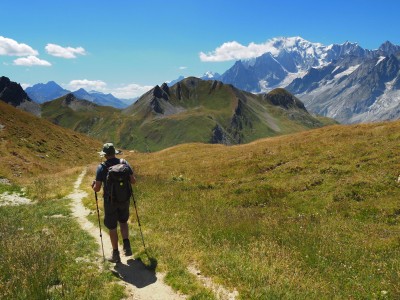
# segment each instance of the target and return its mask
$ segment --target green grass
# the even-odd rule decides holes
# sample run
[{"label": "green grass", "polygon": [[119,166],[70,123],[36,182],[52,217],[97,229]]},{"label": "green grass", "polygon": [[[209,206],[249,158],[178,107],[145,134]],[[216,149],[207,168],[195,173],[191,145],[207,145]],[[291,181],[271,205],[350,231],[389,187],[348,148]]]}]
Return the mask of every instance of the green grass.
[{"label": "green grass", "polygon": [[[154,154],[130,154],[127,158],[136,169],[138,176],[136,193],[144,234],[157,259],[159,268],[168,272],[167,281],[176,288],[192,294],[190,276],[185,270],[191,264],[196,263],[203,273],[230,289],[237,288],[242,299],[344,299],[395,299],[400,297],[399,281],[400,277],[400,187],[396,181],[399,174],[400,122],[352,126],[334,126],[293,135],[262,140],[247,145],[228,147],[213,145],[191,144],[174,147]],[[140,244],[139,236],[132,230],[135,243]],[[135,229],[135,222],[130,225]]]},{"label": "green grass", "polygon": [[25,185],[34,181],[61,171],[83,165],[93,161],[93,154],[100,148],[101,143],[79,133],[55,125],[43,119],[38,118],[30,114],[17,109],[0,101],[0,122],[4,127],[0,132],[0,162],[2,166],[0,169],[0,176],[10,179],[13,182]]},{"label": "green grass", "polygon": [[0,206],[0,299],[121,299],[124,295],[123,288],[115,283],[115,277],[108,272],[102,272],[95,260],[98,246],[92,237],[82,230],[72,215],[67,203],[71,202],[64,197],[72,192],[74,182],[82,170],[82,165],[87,165],[95,160],[100,143],[80,134],[60,127],[21,111],[0,101],[0,122],[3,126],[0,132],[0,178],[7,178],[13,185],[0,184],[0,193],[16,193],[34,200],[36,204],[15,206]]},{"label": "green grass", "polygon": [[[190,265],[197,265],[202,273],[230,290],[237,289],[242,299],[400,299],[400,188],[398,182],[400,159],[400,121],[366,125],[335,126],[289,135],[260,140],[245,145],[228,147],[218,145],[184,144],[154,153],[128,153],[125,157],[136,170],[138,181],[135,191],[144,237],[152,260],[157,262],[157,271],[166,272],[166,280],[172,287],[189,295],[190,299],[211,299],[216,296],[204,287],[187,269]],[[46,132],[49,139],[44,139],[40,130],[32,131],[27,114],[20,130],[11,126],[18,121],[15,114],[3,114],[0,110],[1,123],[6,125],[5,130],[0,131],[2,162],[6,167],[0,176],[23,182],[24,167],[33,170],[26,191],[38,204],[15,207],[0,207],[0,298],[6,298],[72,298],[117,299],[122,296],[122,287],[113,285],[111,273],[100,272],[91,260],[95,255],[95,243],[69,216],[64,197],[71,189],[72,183],[79,172],[77,164],[93,162],[97,154],[91,148],[95,143],[66,131]],[[150,260],[146,262],[134,213],[130,221],[132,248],[150,267],[156,265]],[[88,187],[94,176],[95,168],[94,162],[82,185],[90,192],[85,204],[93,211],[95,205],[93,194]],[[84,154],[72,163],[67,158],[79,144],[94,155]],[[0,186],[0,192],[9,189],[22,192],[18,186]],[[19,167],[12,170],[10,162],[17,162]],[[47,160],[35,160],[46,154],[50,155]],[[97,224],[97,216],[92,214],[90,219]],[[77,264],[76,257],[88,258]],[[53,215],[62,215],[66,218],[49,218]]]},{"label": "green grass", "polygon": [[[36,204],[16,206],[4,206],[0,208],[0,298],[5,299],[120,299],[124,293],[122,287],[114,283],[111,273],[101,272],[94,261],[97,245],[92,237],[82,230],[77,223],[71,217],[67,199],[40,201]],[[9,190],[8,186],[0,185],[0,191]],[[10,191],[16,191],[16,188],[11,188]]]}]

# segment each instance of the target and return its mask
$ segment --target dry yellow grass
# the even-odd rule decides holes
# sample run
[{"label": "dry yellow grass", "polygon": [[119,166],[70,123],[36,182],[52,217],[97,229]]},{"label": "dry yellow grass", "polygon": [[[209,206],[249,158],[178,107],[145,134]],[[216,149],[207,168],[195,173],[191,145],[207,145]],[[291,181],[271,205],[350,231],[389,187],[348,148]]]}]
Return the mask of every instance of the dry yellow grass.
[{"label": "dry yellow grass", "polygon": [[186,266],[196,261],[203,272],[231,289],[237,288],[244,299],[292,298],[296,299],[400,297],[399,279],[400,275],[399,247],[400,221],[400,191],[397,181],[400,171],[400,121],[374,124],[343,126],[337,125],[296,134],[260,140],[246,145],[227,147],[219,145],[191,144],[181,145],[152,154],[128,153],[126,157],[135,168],[138,175],[136,193],[146,237],[162,268],[170,269],[169,281],[179,289],[185,288],[183,282],[190,277],[185,271]]}]

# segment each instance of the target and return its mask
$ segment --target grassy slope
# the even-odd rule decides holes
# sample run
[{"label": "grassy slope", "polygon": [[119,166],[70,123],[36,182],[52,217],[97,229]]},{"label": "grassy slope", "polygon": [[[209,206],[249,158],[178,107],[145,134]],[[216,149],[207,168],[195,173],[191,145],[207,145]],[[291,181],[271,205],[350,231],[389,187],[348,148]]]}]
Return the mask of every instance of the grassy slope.
[{"label": "grassy slope", "polygon": [[[42,104],[42,117],[51,121],[59,125],[76,131],[81,132],[98,139],[103,139],[114,140],[120,124],[120,119],[121,117],[120,110],[111,107],[94,105],[93,108],[74,111],[71,108],[61,105],[65,97],[61,97],[61,98]],[[105,127],[108,132],[103,132]]]},{"label": "grassy slope", "polygon": [[[137,197],[145,237],[158,259],[160,267],[168,267],[167,280],[177,288],[190,292],[187,265],[194,263],[199,265],[203,273],[230,288],[237,288],[243,299],[258,299],[281,298],[289,299],[380,298],[399,298],[400,260],[400,208],[399,204],[400,190],[396,180],[399,174],[400,158],[400,122],[367,125],[347,126],[333,126],[292,135],[261,140],[245,145],[229,147],[218,145],[190,144],[175,147],[152,154],[131,154],[127,157],[138,173]],[[139,248],[140,238],[135,234],[134,243]]]},{"label": "grassy slope", "polygon": [[78,165],[82,165],[93,160],[93,153],[99,150],[101,143],[83,135],[55,125],[47,121],[16,109],[15,108],[0,101],[0,123],[3,127],[0,130],[0,162],[3,167],[0,170],[0,176],[6,177],[12,179],[26,178],[41,173],[47,172],[49,173],[59,171],[65,168],[70,168]]},{"label": "grassy slope", "polygon": [[69,200],[64,197],[72,191],[74,182],[84,166],[97,160],[96,153],[100,147],[100,143],[81,134],[65,129],[21,111],[0,101],[0,178],[8,178],[14,185],[0,184],[0,194],[7,192],[15,192],[35,200],[36,204],[16,206],[0,206],[0,299],[119,299],[123,294],[122,287],[109,284],[114,280],[110,273],[100,272],[97,265],[94,261],[97,245],[92,237],[83,231],[71,215]]}]

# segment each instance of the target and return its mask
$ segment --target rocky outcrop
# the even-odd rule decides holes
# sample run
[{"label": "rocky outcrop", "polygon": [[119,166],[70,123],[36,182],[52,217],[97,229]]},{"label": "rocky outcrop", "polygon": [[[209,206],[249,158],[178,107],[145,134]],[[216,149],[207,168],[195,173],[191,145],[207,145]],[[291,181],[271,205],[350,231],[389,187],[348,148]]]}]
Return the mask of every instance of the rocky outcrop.
[{"label": "rocky outcrop", "polygon": [[230,145],[232,144],[227,134],[221,126],[217,124],[214,128],[212,132],[212,137],[211,135],[210,143],[215,144],[221,144]]},{"label": "rocky outcrop", "polygon": [[77,98],[71,93],[70,93],[66,95],[64,100],[62,102],[62,106],[67,106],[71,105],[72,102],[77,100]]},{"label": "rocky outcrop", "polygon": [[40,115],[40,108],[39,104],[33,102],[19,84],[10,80],[9,78],[2,76],[0,79],[0,100],[1,100],[17,108],[31,113],[35,115]]},{"label": "rocky outcrop", "polygon": [[73,93],[68,93],[64,98],[61,103],[61,106],[68,107],[73,110],[76,111],[89,111],[95,108],[96,106],[97,105],[87,100],[82,99],[78,99]]},{"label": "rocky outcrop", "polygon": [[287,110],[292,108],[307,111],[304,105],[300,100],[290,93],[285,90],[281,88],[278,88],[266,94],[264,94],[263,97],[264,99],[273,105],[278,106]]},{"label": "rocky outcrop", "polygon": [[9,78],[2,76],[4,77],[0,77],[0,99],[5,102],[12,105],[12,106],[17,107],[21,105],[24,101],[32,101],[19,84],[15,82],[12,82]]},{"label": "rocky outcrop", "polygon": [[167,83],[163,83],[161,86],[161,90],[163,90],[169,97],[170,95],[170,91],[169,87]]}]

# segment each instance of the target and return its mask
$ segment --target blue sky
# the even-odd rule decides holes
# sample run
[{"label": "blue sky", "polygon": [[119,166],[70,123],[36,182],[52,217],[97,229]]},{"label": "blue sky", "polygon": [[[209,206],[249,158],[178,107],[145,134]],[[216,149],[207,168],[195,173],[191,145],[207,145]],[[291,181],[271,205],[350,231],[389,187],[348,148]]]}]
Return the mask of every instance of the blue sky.
[{"label": "blue sky", "polygon": [[311,42],[327,45],[334,43],[355,42],[366,49],[376,49],[386,40],[400,45],[399,22],[400,1],[392,0],[373,1],[369,0],[326,1],[252,0],[205,0],[197,1],[185,0],[155,1],[115,0],[111,1],[73,0],[66,1],[34,0],[14,0],[1,2],[0,35],[0,74],[26,86],[53,80],[66,88],[73,90],[80,87],[106,92],[111,92],[118,97],[127,98],[138,96],[154,85],[175,79],[182,75],[200,76],[207,71],[222,73],[234,64],[234,60],[209,62],[201,59],[201,53],[211,55],[220,47],[234,41],[246,48],[250,43],[262,44],[273,38],[299,36]]}]

